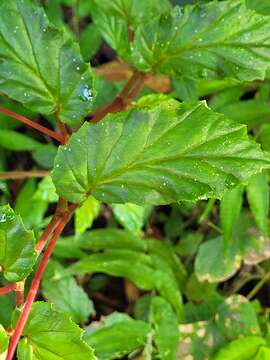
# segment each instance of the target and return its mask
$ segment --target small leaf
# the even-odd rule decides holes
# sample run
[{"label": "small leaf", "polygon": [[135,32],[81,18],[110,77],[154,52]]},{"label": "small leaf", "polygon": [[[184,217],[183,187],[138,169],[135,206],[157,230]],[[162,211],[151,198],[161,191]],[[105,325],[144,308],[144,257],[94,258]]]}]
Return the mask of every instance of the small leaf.
[{"label": "small leaf", "polygon": [[100,211],[100,202],[90,195],[86,201],[85,201],[81,207],[76,210],[75,215],[75,230],[76,234],[83,234],[86,230],[92,226],[94,220],[98,215]]},{"label": "small leaf", "polygon": [[36,259],[35,244],[35,238],[32,231],[27,231],[24,226],[20,217],[16,215],[8,205],[0,207],[0,268],[2,271],[5,278],[11,282],[17,282],[23,280],[31,271]]},{"label": "small leaf", "polygon": [[77,125],[91,109],[93,96],[91,72],[89,66],[84,63],[80,54],[78,46],[63,30],[59,30],[50,25],[43,9],[30,0],[18,1],[6,1],[1,1],[0,10],[0,90],[15,100],[19,101],[32,110],[47,115],[57,112],[61,120],[69,124]]},{"label": "small leaf", "polygon": [[255,360],[268,360],[270,357],[270,348],[265,346],[261,346],[259,350],[254,359]]},{"label": "small leaf", "polygon": [[102,360],[119,359],[130,353],[141,348],[145,345],[147,335],[150,330],[150,328],[148,324],[142,321],[134,320],[125,314],[126,315],[115,320],[115,312],[104,319],[104,324],[98,324],[98,328],[94,324],[89,327],[89,334],[86,332],[84,339],[90,346],[94,348],[98,359]]},{"label": "small leaf", "polygon": [[148,212],[146,207],[139,206],[135,204],[129,203],[125,203],[127,204],[116,204],[112,205],[112,209],[114,214],[116,218],[122,226],[128,230],[136,234],[138,234],[144,225],[144,221],[147,213]]},{"label": "small leaf", "polygon": [[14,208],[15,212],[21,216],[23,222],[27,229],[35,228],[40,225],[41,222],[46,211],[48,206],[48,202],[44,199],[35,196],[37,190],[36,183],[36,179],[30,177],[23,185],[16,199]]},{"label": "small leaf", "polygon": [[214,79],[228,77],[243,81],[251,81],[258,78],[263,80],[267,68],[269,67],[270,53],[268,41],[268,35],[270,31],[270,22],[268,17],[256,13],[245,7],[244,1],[229,0],[231,1],[213,2],[206,4],[182,7],[176,7],[169,13],[163,14],[141,25],[136,32],[133,47],[133,63],[140,69],[144,71],[153,71],[175,76],[189,76],[197,78],[205,78]]},{"label": "small leaf", "polygon": [[180,334],[178,328],[178,322],[174,312],[170,304],[166,300],[161,297],[153,297],[151,304],[151,317],[153,329],[153,333],[154,341],[157,347],[158,352],[160,360],[170,360],[177,359],[177,353],[179,345],[179,340]]},{"label": "small leaf", "polygon": [[247,188],[247,192],[248,200],[252,213],[255,219],[257,225],[263,236],[267,237],[269,234],[268,215],[269,217],[269,199],[270,195],[269,191],[268,174],[266,173],[262,173],[254,176],[250,178]]},{"label": "small leaf", "polygon": [[270,162],[263,154],[258,145],[248,139],[245,126],[233,122],[207,108],[204,103],[186,104],[158,96],[147,96],[139,101],[138,106],[128,112],[110,115],[96,125],[85,123],[76,134],[72,135],[69,146],[59,148],[52,177],[59,195],[72,202],[83,202],[89,194],[93,195],[96,199],[110,203],[122,203],[131,202],[139,205],[166,204],[183,200],[193,201],[209,197],[221,197],[224,191],[244,181],[252,175],[269,166]]},{"label": "small leaf", "polygon": [[73,277],[70,277],[58,280],[54,279],[54,277],[57,277],[58,272],[62,272],[62,267],[59,263],[50,261],[49,265],[46,271],[46,275],[43,279],[42,284],[42,291],[45,297],[49,302],[53,303],[56,309],[69,315],[74,322],[82,324],[88,321],[89,315],[93,312],[94,308],[92,302],[84,291],[77,283]]},{"label": "small leaf", "polygon": [[50,176],[47,176],[41,180],[38,184],[37,189],[34,194],[33,197],[33,199],[37,200],[41,200],[45,201],[49,203],[53,203],[58,201],[58,197],[56,193],[55,187]]},{"label": "small leaf", "polygon": [[9,338],[5,330],[1,324],[0,325],[0,359],[2,359],[2,355],[3,357],[8,347],[9,342]]},{"label": "small leaf", "polygon": [[265,341],[262,337],[251,336],[235,340],[224,346],[212,360],[251,360],[255,359],[255,357],[260,346],[265,345]]},{"label": "small leaf", "polygon": [[82,339],[83,331],[65,315],[54,310],[50,304],[38,302],[33,305],[29,318],[23,332],[23,337],[19,344],[17,354],[19,360],[29,360],[30,358],[34,360],[54,360],[57,358],[65,360],[92,360],[96,359],[92,350]]},{"label": "small leaf", "polygon": [[239,186],[235,188],[226,192],[225,193],[220,203],[220,217],[221,225],[223,232],[224,246],[225,252],[227,249],[229,244],[232,240],[232,236],[234,228],[238,220],[241,211],[243,198],[243,186]]}]

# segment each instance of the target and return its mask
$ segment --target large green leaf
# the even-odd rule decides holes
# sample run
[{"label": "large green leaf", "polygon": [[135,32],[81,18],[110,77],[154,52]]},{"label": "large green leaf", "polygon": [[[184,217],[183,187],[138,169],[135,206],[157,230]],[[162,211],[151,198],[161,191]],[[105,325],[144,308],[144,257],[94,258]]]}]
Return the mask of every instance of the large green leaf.
[{"label": "large green leaf", "polygon": [[55,311],[48,303],[35,303],[32,308],[28,321],[23,332],[23,339],[20,341],[18,349],[18,360],[53,360],[57,359],[68,360],[95,360],[92,349],[82,340],[83,331],[65,315]]},{"label": "large green leaf", "polygon": [[98,272],[106,273],[114,276],[125,277],[129,279],[140,288],[147,290],[156,289],[173,305],[180,319],[183,320],[183,306],[178,281],[172,269],[161,256],[153,254],[150,255],[131,250],[122,249],[124,250],[112,250],[102,253],[93,254],[85,257],[72,265],[62,272],[62,276],[67,276],[79,274]]},{"label": "large green leaf", "polygon": [[121,358],[125,355],[130,353],[144,346],[146,342],[147,335],[150,330],[150,326],[146,323],[142,321],[132,319],[128,315],[124,314],[113,313],[104,319],[103,324],[99,324],[98,328],[95,323],[89,329],[84,338],[87,343],[95,349],[98,359],[105,360]]},{"label": "large green leaf", "polygon": [[195,200],[210,197],[221,197],[225,190],[244,181],[250,176],[269,166],[270,161],[265,158],[258,145],[248,139],[245,126],[233,122],[207,108],[203,102],[192,104],[181,103],[158,96],[147,96],[140,100],[136,108],[125,113],[109,115],[97,125],[85,123],[78,132],[71,137],[70,144],[59,149],[52,177],[59,195],[72,202],[82,202],[90,194],[102,201],[113,203],[122,203],[131,202],[139,205],[150,204],[165,204],[185,200]]},{"label": "large green leaf", "polygon": [[24,226],[20,217],[16,215],[8,205],[0,207],[0,271],[2,271],[5,278],[11,282],[17,282],[25,278],[30,272],[36,260],[35,243],[35,238],[32,231],[27,231]]},{"label": "large green leaf", "polygon": [[270,25],[269,18],[256,13],[246,7],[244,1],[232,0],[219,2],[214,1],[208,4],[189,6],[183,8],[175,7],[172,12],[161,16],[141,25],[135,34],[135,39],[133,45],[133,62],[140,69],[144,71],[152,70],[172,75],[212,78],[222,78],[227,77],[237,79],[241,81],[249,81],[257,78],[264,79],[266,69],[269,67],[270,53],[269,43]]},{"label": "large green leaf", "polygon": [[33,110],[45,114],[57,113],[61,120],[70,124],[77,124],[90,111],[92,102],[92,80],[89,66],[84,63],[80,54],[78,45],[74,43],[64,30],[58,30],[50,25],[42,8],[38,7],[33,1],[27,0],[3,0],[0,4],[0,90],[21,103]]}]

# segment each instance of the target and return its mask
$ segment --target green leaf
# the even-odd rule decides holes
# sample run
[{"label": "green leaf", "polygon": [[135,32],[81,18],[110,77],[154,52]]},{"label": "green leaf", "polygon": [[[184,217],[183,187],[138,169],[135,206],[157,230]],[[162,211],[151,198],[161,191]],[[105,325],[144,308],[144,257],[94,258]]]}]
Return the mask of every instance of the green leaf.
[{"label": "green leaf", "polygon": [[69,145],[59,148],[52,177],[59,195],[72,202],[83,202],[90,193],[99,200],[111,203],[122,203],[131,202],[139,205],[166,204],[183,200],[194,200],[210,197],[221,197],[224,191],[242,182],[265,167],[269,167],[270,161],[265,158],[258,145],[248,139],[245,126],[233,122],[207,108],[203,102],[192,104],[180,103],[162,96],[147,96],[140,100],[136,107],[128,112],[110,115],[96,125],[85,123],[76,134],[72,135]]},{"label": "green leaf", "polygon": [[177,359],[177,353],[179,345],[179,340],[180,334],[178,328],[178,322],[174,312],[170,304],[166,300],[161,297],[153,297],[151,304],[151,320],[153,328],[153,335],[154,341],[157,347],[158,353],[158,357],[162,360],[170,360]]},{"label": "green leaf", "polygon": [[45,201],[49,203],[57,202],[58,201],[58,197],[56,193],[54,184],[53,184],[51,176],[47,176],[41,180],[38,184],[37,189],[34,194],[33,197],[33,199],[37,200],[41,200]]},{"label": "green leaf", "polygon": [[138,28],[133,45],[133,62],[141,70],[159,72],[174,76],[189,76],[199,78],[207,78],[214,79],[228,77],[243,81],[250,81],[258,78],[263,80],[267,68],[269,67],[270,53],[268,38],[270,30],[270,23],[269,18],[258,14],[246,7],[243,1],[229,0],[231,1],[213,2],[208,4],[189,6],[183,8],[175,7],[171,12],[149,21]]},{"label": "green leaf", "polygon": [[29,318],[23,332],[23,339],[20,341],[17,353],[19,360],[54,360],[57,358],[65,360],[87,360],[95,360],[92,349],[82,340],[83,331],[65,315],[56,311],[48,303],[35,303],[32,308]]},{"label": "green leaf", "polygon": [[134,320],[127,315],[123,316],[118,319],[114,319],[116,314],[114,313],[105,318],[104,324],[97,324],[100,325],[96,328],[94,323],[89,329],[89,334],[86,333],[84,339],[90,346],[94,348],[98,359],[103,360],[107,360],[121,358],[134,351],[141,348],[145,345],[147,335],[150,330],[150,328],[148,324],[142,321]]},{"label": "green leaf", "polygon": [[31,138],[25,135],[12,130],[2,130],[1,128],[0,133],[0,146],[8,150],[17,151],[31,151],[40,149],[42,146],[42,144]]},{"label": "green leaf", "polygon": [[144,225],[144,221],[147,213],[148,212],[146,207],[139,206],[135,204],[129,203],[125,203],[127,204],[113,204],[112,207],[113,213],[115,217],[122,226],[128,230],[136,234],[138,234]]},{"label": "green leaf", "polygon": [[248,7],[255,10],[260,13],[264,15],[270,15],[270,5],[269,0],[246,0],[246,3]]},{"label": "green leaf", "polygon": [[80,47],[83,58],[87,61],[93,57],[98,50],[102,42],[102,39],[96,25],[92,23],[90,23],[81,34],[80,37]]},{"label": "green leaf", "polygon": [[244,101],[235,101],[227,104],[216,109],[217,111],[222,113],[226,116],[240,123],[246,124],[250,127],[254,127],[258,125],[263,122],[266,122],[270,117],[270,111],[268,102],[264,101],[250,100],[246,100]]},{"label": "green leaf", "polygon": [[45,144],[43,145],[32,153],[33,158],[37,163],[39,165],[42,167],[46,168],[50,168],[49,169],[53,167],[54,159],[56,155],[57,151],[57,147],[51,144]]},{"label": "green leaf", "polygon": [[5,330],[1,324],[0,325],[0,360],[6,351],[8,347],[9,342],[9,338]]},{"label": "green leaf", "polygon": [[62,267],[59,263],[50,261],[49,265],[46,271],[46,275],[43,279],[42,284],[42,290],[43,294],[48,301],[54,304],[55,308],[60,311],[65,313],[70,316],[73,321],[80,324],[87,322],[89,316],[94,310],[92,301],[88,297],[86,293],[83,290],[77,283],[73,277],[70,277],[58,280],[54,279],[54,277],[57,277],[57,273],[61,271]]},{"label": "green leaf", "polygon": [[100,202],[90,195],[86,201],[85,201],[81,207],[76,210],[75,215],[75,230],[76,234],[81,234],[85,232],[89,227],[90,229],[92,225],[94,220],[98,215],[100,211]]},{"label": "green leaf", "polygon": [[36,185],[36,179],[30,178],[25,182],[16,198],[14,209],[16,213],[20,215],[26,228],[30,229],[39,226],[47,209],[48,205],[48,201],[44,198],[35,195],[38,191]]},{"label": "green leaf", "polygon": [[251,336],[250,337],[246,337],[236,340],[232,341],[219,351],[217,355],[212,360],[251,360],[255,359],[255,357],[260,346],[265,345],[265,341],[262,337]]},{"label": "green leaf", "polygon": [[195,81],[191,78],[183,76],[180,78],[173,79],[173,85],[176,92],[176,97],[184,101],[197,101],[198,99],[197,89],[197,85]]},{"label": "green leaf", "polygon": [[223,232],[224,245],[224,249],[227,250],[229,244],[232,240],[233,231],[235,226],[237,222],[241,211],[243,198],[243,186],[239,186],[227,192],[226,191],[220,203],[220,217],[221,225]]},{"label": "green leaf", "polygon": [[178,281],[172,269],[162,257],[154,254],[149,255],[132,250],[115,250],[117,249],[101,253],[89,255],[77,262],[73,264],[63,271],[62,276],[67,276],[86,273],[101,272],[111,275],[125,277],[131,280],[138,287],[146,290],[157,289],[163,297],[167,299],[172,304],[178,315],[179,319],[183,319],[183,306]]},{"label": "green leaf", "polygon": [[234,339],[238,337],[255,335],[260,337],[261,332],[256,313],[254,306],[250,303],[249,303],[247,299],[241,295],[234,295],[227,298],[224,303],[220,305],[217,312],[215,316],[215,323],[217,327],[227,339]]},{"label": "green leaf", "polygon": [[270,357],[270,348],[265,346],[261,346],[259,350],[254,359],[255,360],[268,360]]},{"label": "green leaf", "polygon": [[270,151],[270,124],[263,124],[263,126],[261,128],[260,137],[260,141],[264,150]]},{"label": "green leaf", "polygon": [[98,27],[105,40],[109,43],[110,46],[117,50],[120,55],[129,54],[131,49],[130,48],[129,38],[132,39],[132,34],[140,24],[157,15],[170,9],[171,7],[169,0],[146,0],[148,1],[120,0],[111,1],[109,0],[95,0],[95,9],[93,19]]},{"label": "green leaf", "polygon": [[8,1],[1,1],[0,9],[0,90],[12,98],[23,103],[27,107],[34,111],[44,114],[56,113],[63,122],[76,125],[88,114],[91,108],[93,95],[91,74],[89,66],[84,63],[80,54],[78,45],[74,43],[64,30],[59,30],[50,25],[44,11],[32,1],[24,0]]},{"label": "green leaf", "polygon": [[237,246],[239,244],[232,244],[225,252],[223,237],[218,237],[202,244],[199,249],[195,262],[195,272],[197,276],[200,281],[217,282],[224,281],[232,276],[239,268],[241,264],[242,259]]},{"label": "green leaf", "polygon": [[27,231],[24,226],[20,217],[16,215],[8,205],[0,207],[0,268],[5,278],[10,282],[17,282],[23,280],[31,271],[36,259],[35,244],[35,238],[32,231]]},{"label": "green leaf", "polygon": [[262,173],[254,176],[250,178],[247,188],[247,192],[248,200],[252,213],[255,219],[257,225],[263,236],[267,237],[269,233],[268,217],[269,215],[269,199],[270,195],[269,191],[268,174],[266,173]]}]

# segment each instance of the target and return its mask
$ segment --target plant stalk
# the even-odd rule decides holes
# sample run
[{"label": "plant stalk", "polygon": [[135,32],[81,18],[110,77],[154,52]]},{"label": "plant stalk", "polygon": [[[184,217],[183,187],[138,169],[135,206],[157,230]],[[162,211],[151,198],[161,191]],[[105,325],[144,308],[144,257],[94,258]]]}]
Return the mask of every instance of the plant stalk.
[{"label": "plant stalk", "polygon": [[36,297],[40,284],[44,272],[55,246],[58,239],[76,208],[78,205],[71,205],[66,212],[62,213],[61,219],[55,230],[55,231],[45,251],[41,261],[36,272],[32,281],[31,286],[26,299],[24,306],[17,323],[12,336],[10,342],[6,358],[6,360],[12,360],[16,350],[16,348],[21,336],[31,310],[32,305]]},{"label": "plant stalk", "polygon": [[46,135],[54,139],[63,144],[64,144],[65,140],[65,138],[60,134],[56,133],[56,132],[45,127],[37,123],[36,123],[29,119],[10,110],[2,107],[0,107],[0,112],[6,115],[23,123],[29,126]]}]

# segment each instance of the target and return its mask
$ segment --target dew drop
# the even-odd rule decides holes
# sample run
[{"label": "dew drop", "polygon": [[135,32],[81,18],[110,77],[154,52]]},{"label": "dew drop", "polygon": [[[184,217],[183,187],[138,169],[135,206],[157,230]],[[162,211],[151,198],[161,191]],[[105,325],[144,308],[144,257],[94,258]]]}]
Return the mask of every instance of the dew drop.
[{"label": "dew drop", "polygon": [[80,94],[83,100],[86,101],[91,101],[93,98],[91,89],[89,89],[89,88],[87,85],[83,87],[81,91],[81,94]]},{"label": "dew drop", "polygon": [[2,223],[6,222],[6,214],[2,214],[0,217],[0,223]]}]

